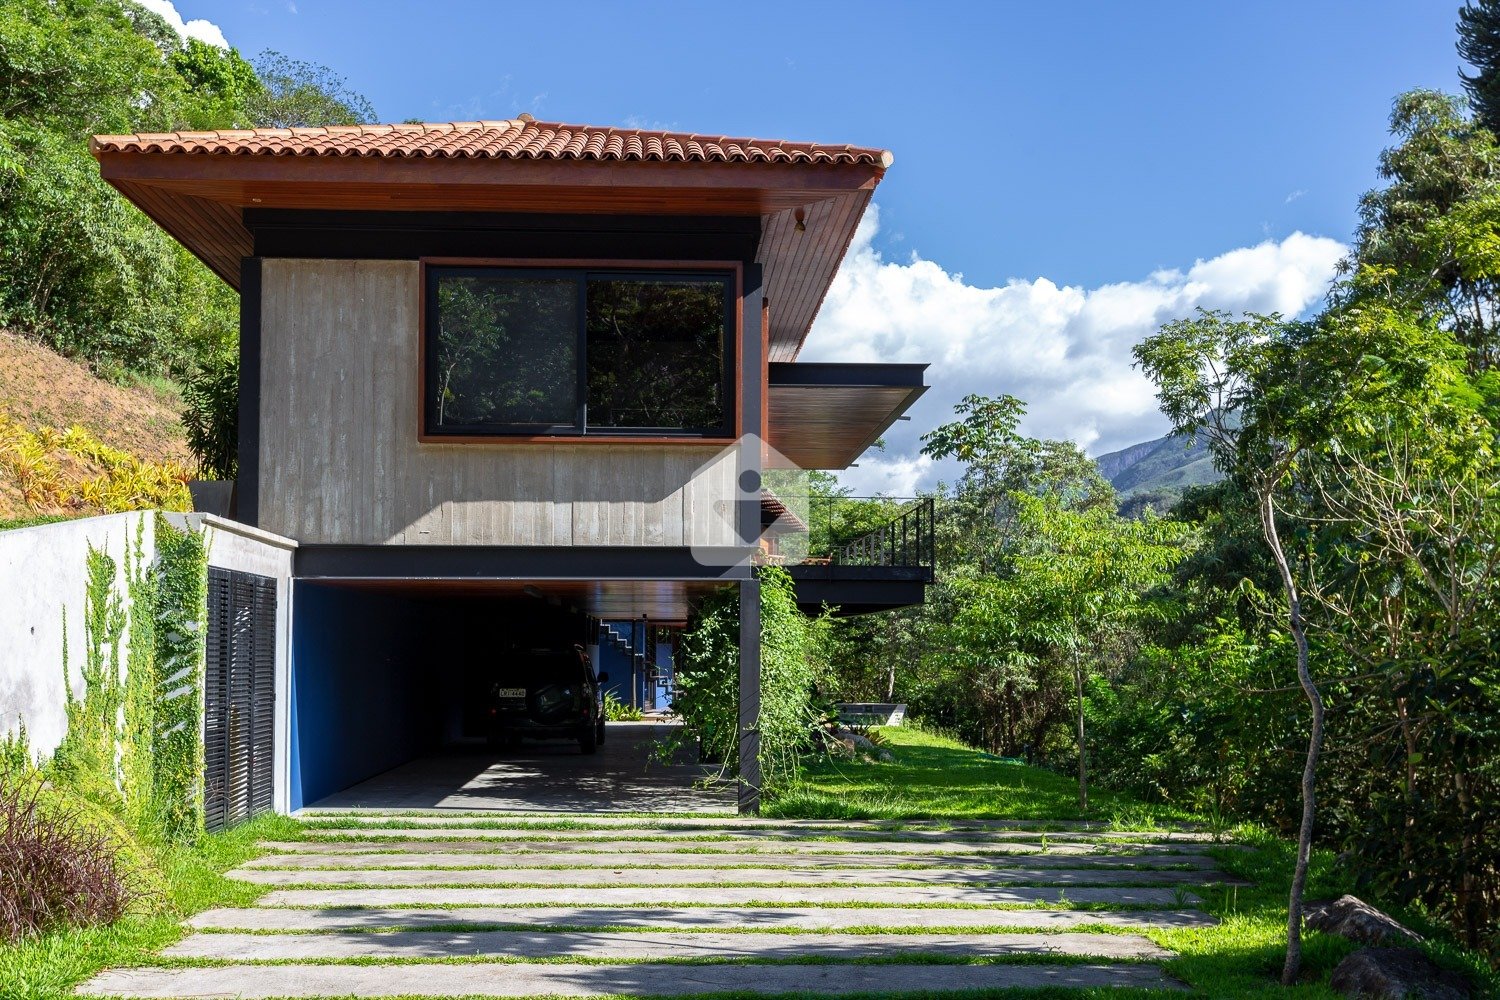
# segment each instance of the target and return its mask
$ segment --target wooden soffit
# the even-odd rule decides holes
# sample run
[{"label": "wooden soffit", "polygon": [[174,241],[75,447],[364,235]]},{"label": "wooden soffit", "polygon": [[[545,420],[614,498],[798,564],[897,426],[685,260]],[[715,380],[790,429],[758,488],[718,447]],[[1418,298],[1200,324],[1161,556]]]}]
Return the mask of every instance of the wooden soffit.
[{"label": "wooden soffit", "polygon": [[926,390],[923,364],[830,364],[774,363],[770,366],[768,400],[768,441],[781,463],[804,469],[838,470],[852,465]]},{"label": "wooden soffit", "polygon": [[886,166],[880,163],[753,163],[556,160],[414,159],[347,156],[266,156],[202,152],[118,151],[95,148],[102,177],[232,286],[238,288],[241,259],[253,254],[253,241],[241,214],[248,208],[317,209],[351,211],[478,211],[576,214],[757,216],[763,221],[757,260],[764,266],[766,296],[770,302],[770,360],[794,360]]}]

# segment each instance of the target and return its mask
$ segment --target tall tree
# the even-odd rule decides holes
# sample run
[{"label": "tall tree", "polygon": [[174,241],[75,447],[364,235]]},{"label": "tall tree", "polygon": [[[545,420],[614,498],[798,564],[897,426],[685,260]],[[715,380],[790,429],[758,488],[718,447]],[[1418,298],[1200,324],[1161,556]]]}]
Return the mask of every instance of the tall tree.
[{"label": "tall tree", "polygon": [[255,67],[262,85],[248,100],[248,115],[256,126],[281,128],[365,124],[376,120],[375,110],[367,98],[349,87],[345,79],[327,66],[293,59],[279,52],[267,50],[256,57]]},{"label": "tall tree", "polygon": [[1317,395],[1297,397],[1295,389],[1315,389],[1319,379],[1303,380],[1295,347],[1297,327],[1276,316],[1249,315],[1237,318],[1224,313],[1203,311],[1196,318],[1170,323],[1135,347],[1136,361],[1156,386],[1163,410],[1179,433],[1206,436],[1220,469],[1242,481],[1255,498],[1262,531],[1282,584],[1288,628],[1295,645],[1297,678],[1310,707],[1311,722],[1302,780],[1302,810],[1294,875],[1289,897],[1288,941],[1282,981],[1290,986],[1300,974],[1302,907],[1314,828],[1317,768],[1323,747],[1325,712],[1322,694],[1312,674],[1301,593],[1278,526],[1280,497],[1308,443],[1308,411],[1316,408]]},{"label": "tall tree", "polygon": [[1476,70],[1471,74],[1459,73],[1478,120],[1493,133],[1500,136],[1500,0],[1468,0],[1458,13],[1458,53]]},{"label": "tall tree", "polygon": [[1183,523],[1159,519],[1149,512],[1139,520],[1124,519],[1108,506],[1071,510],[1056,495],[1015,497],[1023,542],[1012,562],[1007,589],[1018,598],[1017,632],[1034,634],[1042,643],[1063,651],[1073,676],[1074,688],[1080,812],[1088,811],[1088,747],[1085,702],[1090,666],[1104,659],[1105,646],[1151,610],[1143,595],[1151,588],[1166,581],[1171,568],[1183,557],[1191,538]]}]

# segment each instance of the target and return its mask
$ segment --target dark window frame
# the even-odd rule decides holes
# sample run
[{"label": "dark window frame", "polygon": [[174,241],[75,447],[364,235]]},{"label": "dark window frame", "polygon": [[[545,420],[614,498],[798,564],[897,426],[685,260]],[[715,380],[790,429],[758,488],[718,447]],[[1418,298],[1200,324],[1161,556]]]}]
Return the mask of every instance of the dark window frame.
[{"label": "dark window frame", "polygon": [[[480,260],[433,258],[422,260],[418,396],[419,442],[450,444],[481,442],[564,441],[622,442],[627,441],[678,442],[733,441],[741,427],[738,403],[742,298],[742,266],[737,262],[547,261]],[[428,371],[434,369],[439,339],[430,333],[438,329],[438,282],[445,277],[509,276],[575,279],[578,298],[574,358],[577,373],[576,422],[559,425],[488,424],[454,429],[433,427]],[[587,422],[588,383],[587,292],[590,280],[670,280],[674,278],[721,283],[724,291],[724,327],[720,387],[725,419],[717,426],[698,428],[648,427],[590,427]]]}]

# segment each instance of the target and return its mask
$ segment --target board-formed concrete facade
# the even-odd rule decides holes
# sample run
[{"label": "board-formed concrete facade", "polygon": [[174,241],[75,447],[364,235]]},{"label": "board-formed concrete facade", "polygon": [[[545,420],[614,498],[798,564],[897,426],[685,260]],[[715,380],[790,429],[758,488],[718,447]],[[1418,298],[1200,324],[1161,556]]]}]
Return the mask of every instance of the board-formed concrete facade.
[{"label": "board-formed concrete facade", "polygon": [[306,544],[371,545],[713,546],[734,544],[733,523],[712,509],[734,501],[735,452],[715,444],[424,443],[418,440],[421,264],[417,261],[347,260],[274,258],[261,262],[258,524]]}]

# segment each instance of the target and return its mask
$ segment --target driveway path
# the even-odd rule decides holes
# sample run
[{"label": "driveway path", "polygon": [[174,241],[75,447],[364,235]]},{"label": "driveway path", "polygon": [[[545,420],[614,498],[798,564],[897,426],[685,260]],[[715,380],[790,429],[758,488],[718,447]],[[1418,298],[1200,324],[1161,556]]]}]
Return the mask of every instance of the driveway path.
[{"label": "driveway path", "polygon": [[255,907],[206,911],[189,920],[193,933],[162,953],[160,965],[105,971],[79,992],[120,997],[675,996],[719,993],[836,995],[886,991],[924,997],[1017,987],[1182,989],[1157,964],[1170,955],[1141,932],[1151,928],[1208,925],[1213,919],[1196,908],[1203,887],[1231,882],[1192,835],[1119,835],[1078,829],[1045,833],[1029,825],[752,822],[704,817],[664,819],[431,814],[408,816],[328,812],[307,814],[309,840],[269,844],[272,852],[230,875],[271,886]]}]

